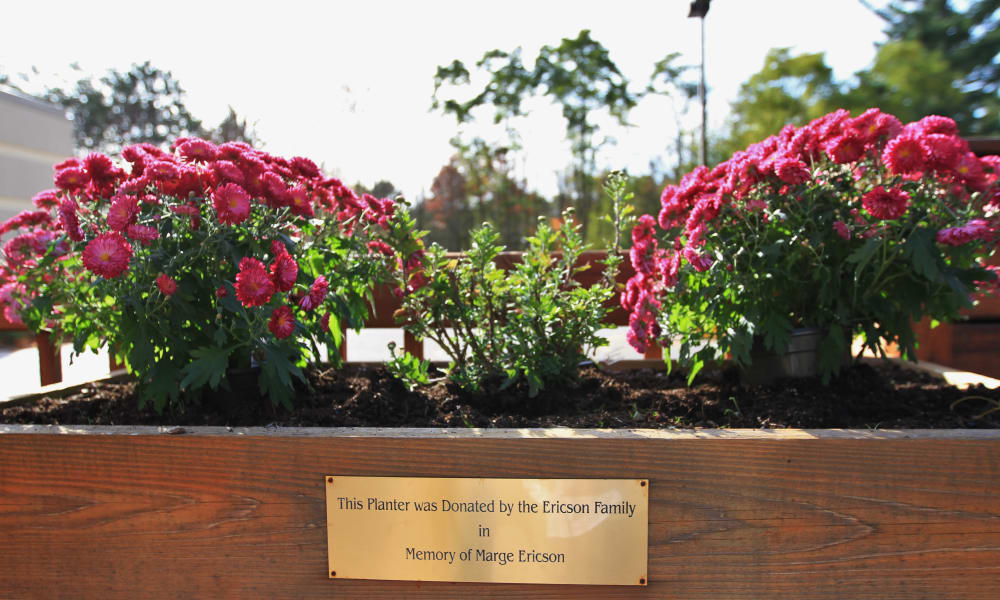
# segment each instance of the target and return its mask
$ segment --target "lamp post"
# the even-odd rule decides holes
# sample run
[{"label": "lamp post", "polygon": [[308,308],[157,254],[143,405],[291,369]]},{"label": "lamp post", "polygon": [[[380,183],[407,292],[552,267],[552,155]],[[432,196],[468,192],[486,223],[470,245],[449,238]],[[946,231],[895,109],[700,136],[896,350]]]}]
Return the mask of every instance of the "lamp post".
[{"label": "lamp post", "polygon": [[690,5],[689,18],[701,18],[701,79],[699,89],[702,108],[701,145],[701,161],[702,165],[707,165],[707,110],[705,76],[705,16],[708,12],[711,0],[693,0]]}]

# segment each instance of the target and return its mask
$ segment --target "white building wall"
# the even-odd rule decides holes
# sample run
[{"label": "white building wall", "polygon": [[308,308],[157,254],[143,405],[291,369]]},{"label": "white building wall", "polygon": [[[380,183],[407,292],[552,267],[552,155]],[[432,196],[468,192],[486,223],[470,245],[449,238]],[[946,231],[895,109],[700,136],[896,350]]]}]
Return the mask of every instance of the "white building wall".
[{"label": "white building wall", "polygon": [[72,125],[62,109],[37,100],[0,92],[0,222],[22,211],[33,209],[31,199],[37,192],[54,187],[52,166],[73,155]]}]

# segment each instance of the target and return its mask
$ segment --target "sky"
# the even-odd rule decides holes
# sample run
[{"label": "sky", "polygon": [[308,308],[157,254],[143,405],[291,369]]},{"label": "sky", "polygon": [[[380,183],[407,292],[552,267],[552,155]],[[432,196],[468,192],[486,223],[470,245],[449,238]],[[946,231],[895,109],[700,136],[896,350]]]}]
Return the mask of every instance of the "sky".
[{"label": "sky", "polygon": [[[556,1],[550,0],[487,2],[466,0],[282,2],[193,2],[178,0],[169,3],[103,2],[24,2],[17,7],[17,26],[9,20],[0,41],[0,69],[11,75],[38,69],[34,82],[71,80],[70,63],[77,63],[85,73],[99,74],[146,61],[173,74],[187,92],[186,106],[210,127],[222,121],[230,106],[254,124],[266,150],[281,156],[308,156],[349,184],[389,180],[410,199],[428,194],[435,175],[454,152],[448,141],[460,132],[499,140],[499,130],[484,125],[458,126],[452,116],[430,111],[435,69],[458,58],[471,67],[487,50],[521,48],[529,67],[540,48],[590,29],[637,91],[648,82],[654,63],[673,51],[682,53],[681,63],[699,63],[701,20],[687,18],[689,0]],[[714,0],[705,21],[709,125],[720,129],[741,83],[762,67],[768,48],[789,46],[797,52],[823,52],[840,80],[869,64],[883,35],[881,21],[857,0]],[[571,160],[559,109],[542,98],[529,103],[530,115],[511,124],[520,132],[523,150],[515,157],[515,173],[541,194],[552,195],[557,189],[558,174]],[[671,106],[662,98],[648,97],[629,116],[630,126],[606,128],[616,143],[602,147],[599,166],[644,174],[651,160],[664,157],[677,128]],[[693,104],[685,125],[692,128],[700,122],[700,110]],[[479,120],[492,121],[487,110]]]}]

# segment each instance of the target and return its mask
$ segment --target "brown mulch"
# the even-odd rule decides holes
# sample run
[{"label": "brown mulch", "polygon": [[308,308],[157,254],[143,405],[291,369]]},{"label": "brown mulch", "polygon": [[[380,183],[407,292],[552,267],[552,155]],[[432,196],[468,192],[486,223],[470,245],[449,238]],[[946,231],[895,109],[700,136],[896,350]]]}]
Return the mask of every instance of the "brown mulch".
[{"label": "brown mulch", "polygon": [[[292,412],[272,405],[268,400],[254,397],[252,382],[239,391],[223,392],[165,410],[161,416],[149,407],[139,410],[135,382],[95,383],[66,398],[44,398],[31,404],[0,409],[0,423],[90,424],[95,425],[158,424],[162,425],[460,427],[504,428],[521,427],[628,428],[709,427],[748,428],[1000,428],[1000,411],[979,418],[995,402],[1000,403],[1000,391],[975,388],[961,391],[928,374],[892,365],[859,364],[845,370],[826,387],[818,379],[782,380],[763,386],[744,386],[734,369],[711,371],[689,388],[681,375],[649,370],[609,373],[593,367],[582,368],[577,384],[543,390],[536,398],[528,398],[525,388],[516,388],[497,394],[463,392],[451,384],[439,383],[409,392],[380,366],[352,365],[337,369],[321,365],[308,369],[311,390],[301,389]],[[952,408],[952,403],[965,397],[965,401]]]}]

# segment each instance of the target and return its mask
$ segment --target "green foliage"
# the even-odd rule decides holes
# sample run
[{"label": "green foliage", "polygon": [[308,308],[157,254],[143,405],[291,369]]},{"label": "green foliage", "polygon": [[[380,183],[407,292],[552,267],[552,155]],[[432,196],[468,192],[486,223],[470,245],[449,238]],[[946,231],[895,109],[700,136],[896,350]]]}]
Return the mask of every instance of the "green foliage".
[{"label": "green foliage", "polygon": [[737,98],[732,104],[728,124],[729,130],[727,138],[721,142],[717,151],[727,155],[776,133],[786,124],[802,125],[815,118],[828,112],[840,104],[838,85],[833,79],[832,69],[827,65],[823,52],[793,55],[790,48],[775,48],[768,52],[762,69],[741,85]]},{"label": "green foliage", "polygon": [[549,214],[550,206],[538,194],[528,191],[526,183],[515,176],[509,156],[515,145],[492,145],[477,137],[466,143],[456,136],[451,142],[457,151],[454,157],[440,170],[431,187],[431,195],[413,209],[420,226],[429,230],[427,240],[454,251],[467,249],[471,243],[470,231],[476,224],[488,222],[498,230],[502,244],[513,251],[525,248],[525,239],[530,233],[539,215]]},{"label": "green foliage", "polygon": [[[885,60],[886,66],[900,73],[908,73],[927,86],[926,91],[935,96],[945,83],[951,88],[944,97],[928,99],[921,94],[910,96],[913,102],[938,102],[938,107],[923,114],[946,114],[953,117],[965,135],[995,135],[1000,133],[1000,64],[995,60],[1000,51],[1000,0],[972,0],[968,2],[957,2],[946,0],[893,0],[885,8],[873,9],[885,22],[889,45],[903,41],[901,47],[910,48],[893,63],[888,55]],[[932,67],[932,72],[919,72],[917,66]],[[886,109],[893,108],[894,101],[881,106]],[[951,99],[956,93],[961,97],[957,103]],[[901,82],[900,89],[907,85]]]},{"label": "green foliage", "polygon": [[419,358],[407,352],[397,355],[395,342],[388,345],[391,357],[386,364],[387,370],[395,377],[404,383],[408,390],[412,391],[418,386],[430,383],[429,369],[430,361]]},{"label": "green foliage", "polygon": [[[575,39],[564,38],[558,46],[543,46],[535,60],[534,67],[529,70],[524,66],[519,48],[510,53],[498,50],[488,51],[475,65],[488,73],[490,78],[485,87],[467,100],[448,99],[442,100],[438,97],[443,85],[467,85],[470,80],[470,72],[460,60],[453,61],[450,65],[438,68],[435,77],[435,89],[432,107],[454,115],[459,123],[473,120],[472,111],[481,106],[489,105],[494,108],[494,121],[498,123],[507,119],[524,115],[522,104],[526,98],[540,93],[552,99],[561,108],[575,161],[569,177],[573,191],[572,200],[580,216],[588,216],[598,195],[592,179],[596,171],[596,152],[607,139],[599,143],[594,137],[598,129],[590,116],[598,111],[604,111],[621,124],[625,124],[628,113],[637,103],[639,97],[628,89],[628,82],[611,58],[606,48],[591,37],[589,30],[582,30]],[[586,236],[586,220],[581,225]]]},{"label": "green foliage", "polygon": [[[578,366],[593,348],[607,343],[597,333],[608,310],[605,305],[614,291],[614,276],[621,261],[616,244],[607,261],[599,284],[586,288],[573,278],[588,267],[579,263],[585,247],[579,226],[573,224],[572,211],[566,211],[562,228],[556,230],[541,218],[521,261],[508,272],[496,265],[503,249],[497,229],[487,224],[473,231],[471,249],[463,255],[451,255],[435,244],[425,252],[419,244],[413,244],[413,218],[401,212],[392,226],[398,255],[420,259],[417,274],[408,258],[398,275],[397,286],[406,290],[398,317],[404,329],[419,339],[431,339],[440,345],[452,360],[447,371],[450,380],[463,387],[475,391],[503,389],[518,382],[525,382],[532,397],[547,385],[572,382],[576,377]],[[423,367],[412,358],[394,358],[393,372],[413,386],[425,380]],[[609,189],[618,196],[612,217],[619,229],[630,213],[626,203],[624,176],[615,175]]]},{"label": "green foliage", "polygon": [[130,70],[124,73],[112,69],[100,79],[89,78],[79,79],[74,90],[49,89],[46,95],[47,100],[66,108],[72,116],[77,147],[113,152],[131,144],[145,142],[161,145],[170,139],[182,136],[197,135],[202,132],[201,122],[193,117],[184,105],[184,90],[172,74],[154,67],[148,61],[142,64],[133,64]]}]

